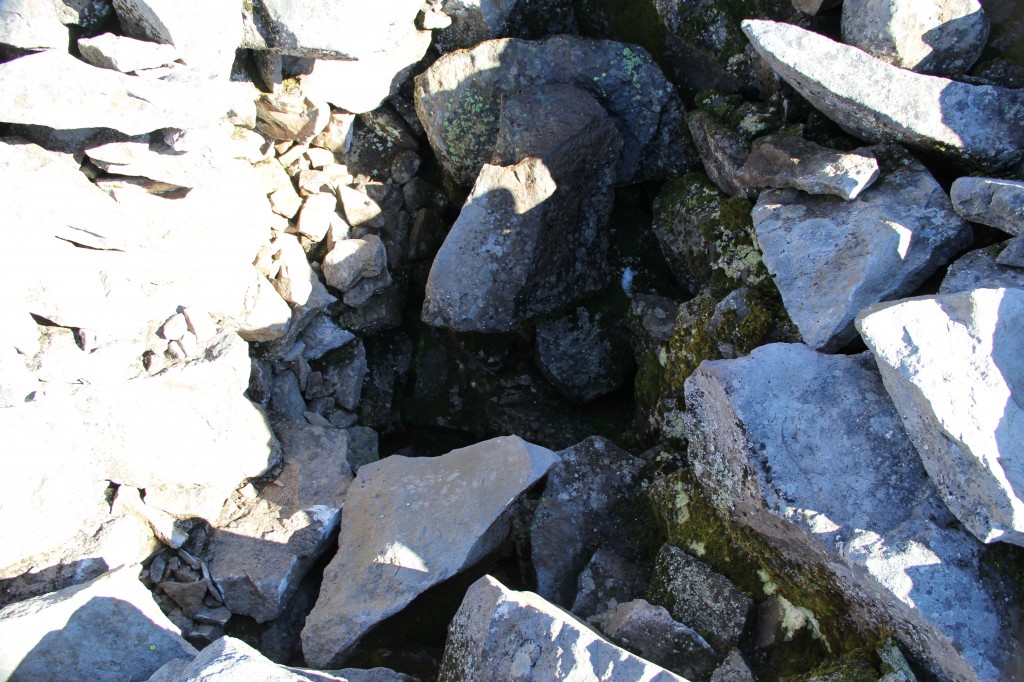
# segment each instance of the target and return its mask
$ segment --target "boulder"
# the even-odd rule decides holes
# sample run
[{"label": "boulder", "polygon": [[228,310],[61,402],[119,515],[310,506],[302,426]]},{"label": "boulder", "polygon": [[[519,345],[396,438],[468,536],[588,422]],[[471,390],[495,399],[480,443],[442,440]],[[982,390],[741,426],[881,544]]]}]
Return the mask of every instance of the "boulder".
[{"label": "boulder", "polygon": [[154,43],[108,33],[91,38],[82,38],[78,40],[78,48],[82,58],[97,67],[119,71],[125,73],[164,66],[172,63],[179,58],[178,50],[172,45]]},{"label": "boulder", "polygon": [[444,0],[441,4],[442,11],[450,18],[451,25],[436,32],[434,44],[442,54],[458,49],[471,48],[486,40],[503,37],[506,33],[508,20],[516,8],[517,0]]},{"label": "boulder", "polygon": [[1024,546],[1024,419],[1024,366],[1019,348],[1024,332],[1024,290],[1012,289],[980,289],[869,306],[857,318],[857,329],[874,355],[886,387],[931,478],[948,507],[972,533],[984,542],[1002,541]]},{"label": "boulder", "polygon": [[507,98],[501,111],[502,125],[496,145],[496,159],[509,165],[484,165],[457,220],[432,264],[421,318],[429,324],[459,331],[506,332],[518,327],[531,318],[557,308],[602,285],[608,239],[605,225],[612,207],[615,163],[622,145],[616,127],[595,99],[584,91],[570,86],[555,86]]},{"label": "boulder", "polygon": [[910,72],[888,64],[854,47],[842,44],[796,26],[769,21],[750,20],[743,22],[743,29],[753,46],[775,71],[818,109],[851,134],[874,143],[902,143],[921,150],[994,168],[1009,166],[1019,161],[1024,153],[1024,92],[987,85],[975,85]]},{"label": "boulder", "polygon": [[503,100],[518,92],[531,93],[559,83],[587,91],[609,114],[623,141],[622,155],[614,163],[616,184],[626,185],[649,178],[662,177],[687,165],[688,159],[681,142],[682,108],[674,89],[644,50],[618,42],[588,39],[565,35],[534,42],[510,38],[484,42],[471,50],[454,52],[443,56],[415,80],[416,109],[431,144],[444,169],[463,185],[471,185],[484,164],[489,163],[498,137]]},{"label": "boulder", "polygon": [[12,48],[16,51],[66,50],[69,42],[69,31],[62,22],[56,2],[41,2],[30,0],[9,0],[0,7],[0,47]]},{"label": "boulder", "polygon": [[827,352],[838,350],[855,338],[854,318],[866,305],[912,293],[930,276],[970,243],[973,236],[968,225],[953,212],[948,196],[921,163],[896,148],[873,147],[860,151],[879,157],[883,170],[882,178],[855,201],[809,195],[792,190],[773,190],[762,192],[752,215],[764,263],[772,274],[790,316],[808,345]]},{"label": "boulder", "polygon": [[1024,288],[1024,271],[999,262],[999,258],[1008,247],[1008,241],[1004,243],[970,251],[959,258],[951,264],[939,288],[939,294],[955,293],[981,288]]},{"label": "boulder", "polygon": [[407,606],[420,593],[478,562],[499,546],[509,531],[509,507],[559,459],[553,452],[513,437],[502,437],[453,451],[441,457],[408,458],[396,455],[362,466],[345,499],[337,554],[325,571],[320,596],[301,633],[305,660],[316,667],[328,668],[350,655],[361,639],[373,626]]},{"label": "boulder", "polygon": [[[892,633],[920,665],[941,679],[1000,680],[1021,654],[1012,640],[1021,614],[999,578],[979,571],[981,543],[955,525],[924,469],[869,355],[831,356],[798,344],[774,344],[758,348],[745,358],[703,363],[686,383],[685,429],[694,473],[715,509],[732,522],[761,536],[795,569],[807,575],[817,572],[829,590],[841,595],[849,627]],[[804,598],[804,587],[790,596],[805,618],[815,618],[814,612],[795,600]]]},{"label": "boulder", "polygon": [[849,0],[843,3],[842,18],[842,36],[845,43],[855,46],[892,65],[921,73],[955,76],[966,72],[981,55],[989,35],[989,21],[979,0],[919,0],[913,3],[892,3],[881,0]]},{"label": "boulder", "polygon": [[439,678],[453,682],[543,679],[627,679],[657,682],[686,682],[683,678],[628,652],[597,636],[589,627],[533,593],[512,591],[490,576],[485,576],[471,586],[450,626]]},{"label": "boulder", "polygon": [[169,660],[177,658],[192,659],[197,651],[182,638],[178,630],[159,609],[151,594],[139,581],[140,565],[130,565],[107,573],[89,582],[8,606],[0,611],[0,638],[4,643],[0,650],[0,677],[6,680],[71,679],[118,682],[129,679],[145,679]]},{"label": "boulder", "polygon": [[817,195],[834,195],[846,200],[854,199],[877,179],[879,174],[878,160],[871,156],[841,152],[829,149],[799,137],[787,135],[773,135],[759,138],[753,142],[751,152],[744,164],[737,172],[738,177],[745,186],[758,189],[771,188],[785,189],[790,188]]},{"label": "boulder", "polygon": [[963,218],[999,229],[1013,235],[1024,235],[1024,182],[976,177],[962,177],[954,181],[950,193],[954,208]]},{"label": "boulder", "polygon": [[626,534],[627,525],[621,517],[644,463],[603,438],[593,437],[557,453],[560,460],[550,471],[534,515],[530,530],[531,561],[536,573],[537,593],[552,602],[568,608],[576,594],[577,578],[599,545],[615,541]]}]

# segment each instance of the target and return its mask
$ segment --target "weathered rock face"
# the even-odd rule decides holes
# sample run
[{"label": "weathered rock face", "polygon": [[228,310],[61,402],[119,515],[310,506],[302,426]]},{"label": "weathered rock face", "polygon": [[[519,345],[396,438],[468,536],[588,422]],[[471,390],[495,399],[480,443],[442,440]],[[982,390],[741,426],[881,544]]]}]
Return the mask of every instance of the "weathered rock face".
[{"label": "weathered rock face", "polygon": [[114,682],[129,679],[145,679],[170,659],[179,658],[191,659],[197,651],[182,638],[177,629],[158,608],[150,593],[138,580],[141,566],[131,565],[107,573],[87,583],[11,605],[0,611],[0,636],[5,644],[0,649],[0,676],[4,679],[85,679]]},{"label": "weathered rock face", "polygon": [[450,682],[546,679],[633,679],[660,682],[680,681],[684,679],[599,638],[591,629],[535,594],[509,590],[491,576],[484,576],[470,588],[449,630],[445,653],[438,679]]},{"label": "weathered rock face", "polygon": [[953,182],[950,194],[954,208],[965,219],[993,227],[1014,235],[1024,235],[1024,182],[1018,182],[991,178],[963,177]]},{"label": "weathered rock face", "polygon": [[854,199],[877,179],[879,174],[878,162],[874,157],[838,152],[795,136],[773,135],[760,138],[754,141],[751,151],[744,164],[736,173],[745,186],[755,188],[791,188],[818,195],[833,195],[848,200]]},{"label": "weathered rock face", "polygon": [[1024,157],[1024,94],[1016,90],[955,82],[942,78],[915,74],[887,64],[854,47],[841,44],[795,26],[767,21],[748,20],[743,23],[743,29],[754,47],[776,72],[817,108],[853,135],[877,143],[899,142],[930,153],[937,153],[994,168],[1011,165]]},{"label": "weathered rock face", "polygon": [[646,593],[650,570],[649,563],[613,549],[602,547],[594,552],[586,566],[579,576],[577,593],[570,611],[578,617],[587,619],[610,610],[622,603],[629,602]]},{"label": "weathered rock face", "polygon": [[[508,332],[540,313],[548,312],[601,285],[609,234],[603,227],[611,210],[614,166],[622,145],[616,127],[595,99],[579,88],[558,86],[511,98],[503,105],[501,131],[496,143],[496,157],[510,166],[484,165],[460,215],[435,258],[427,284],[422,319],[428,323],[461,331]],[[537,119],[548,123],[534,129]]]},{"label": "weathered rock face", "polygon": [[952,519],[928,478],[868,355],[828,357],[801,345],[775,344],[756,349],[748,358],[704,363],[686,383],[686,428],[694,471],[715,507],[736,522],[760,534],[797,565],[823,572],[847,602],[854,624],[867,630],[881,627],[894,633],[920,663],[943,679],[997,680],[1017,656],[1008,634],[1016,631],[1020,611],[1007,603],[999,580],[978,575],[980,542],[949,524]]},{"label": "weathered rock face", "polygon": [[508,510],[519,494],[539,479],[558,459],[553,452],[513,437],[497,438],[435,458],[392,457],[363,466],[345,498],[338,553],[326,570],[320,598],[308,617],[302,634],[304,658],[315,667],[330,667],[353,652],[361,637],[380,621],[404,608],[419,594],[480,560],[501,543],[509,529]]},{"label": "weathered rock face", "polygon": [[989,34],[989,20],[978,0],[925,0],[909,4],[890,3],[877,0],[852,0],[843,4],[842,31],[844,42],[857,47],[890,64],[917,72],[952,76],[966,72],[980,56]]},{"label": "weathered rock face", "polygon": [[516,10],[517,0],[444,0],[441,5],[444,13],[450,17],[451,25],[437,32],[435,44],[442,54],[458,49],[471,48],[486,40],[501,37],[511,14]]},{"label": "weathered rock face", "polygon": [[808,346],[830,352],[840,348],[857,336],[852,323],[856,315],[868,304],[909,294],[956,253],[971,243],[970,227],[955,214],[945,192],[920,163],[895,148],[872,148],[861,151],[880,157],[885,174],[856,201],[848,202],[828,197],[816,197],[793,191],[763,191],[752,214],[764,263],[773,276],[790,315]]},{"label": "weathered rock face", "polygon": [[981,288],[1024,288],[1024,270],[999,263],[999,258],[1006,248],[1006,242],[968,252],[951,264],[938,292],[942,294],[961,292]]},{"label": "weathered rock face", "polygon": [[417,113],[442,166],[461,184],[470,185],[484,164],[489,163],[498,137],[502,100],[519,91],[529,91],[556,84],[569,85],[586,91],[609,113],[623,140],[623,150],[615,169],[615,181],[622,185],[653,177],[660,177],[686,166],[687,158],[681,143],[682,107],[672,86],[644,50],[615,42],[584,39],[571,36],[557,36],[536,42],[513,39],[489,40],[468,51],[459,51],[443,56],[415,81]]},{"label": "weathered rock face", "polygon": [[178,59],[178,52],[174,46],[144,41],[107,33],[93,38],[83,38],[78,41],[79,52],[86,61],[98,67],[116,70],[125,73],[168,65]]},{"label": "weathered rock face", "polygon": [[62,22],[55,2],[34,2],[30,0],[15,0],[4,3],[0,11],[0,46],[22,50],[35,51],[66,48],[69,40],[68,30]]},{"label": "weathered rock face", "polygon": [[950,510],[983,542],[1004,541],[1024,546],[1024,479],[1022,465],[1024,434],[1024,371],[1019,350],[1024,326],[1024,291],[1017,289],[979,289],[953,294],[920,298],[868,307],[858,318],[857,328],[874,354],[887,389],[930,476]]}]

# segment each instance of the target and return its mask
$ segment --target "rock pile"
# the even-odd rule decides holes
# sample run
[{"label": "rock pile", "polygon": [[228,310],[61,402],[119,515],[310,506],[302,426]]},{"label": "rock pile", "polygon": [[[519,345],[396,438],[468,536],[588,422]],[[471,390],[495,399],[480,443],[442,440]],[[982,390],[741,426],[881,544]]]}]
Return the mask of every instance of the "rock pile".
[{"label": "rock pile", "polygon": [[1024,22],[1000,3],[741,0],[694,3],[641,0],[628,13],[614,0],[246,1],[200,5],[162,0],[44,0],[0,6],[0,177],[8,191],[0,215],[13,270],[0,309],[0,431],[9,482],[0,507],[0,679],[448,680],[636,679],[711,682],[767,680],[1020,680],[1024,548],[1024,64],[1013,48]]}]

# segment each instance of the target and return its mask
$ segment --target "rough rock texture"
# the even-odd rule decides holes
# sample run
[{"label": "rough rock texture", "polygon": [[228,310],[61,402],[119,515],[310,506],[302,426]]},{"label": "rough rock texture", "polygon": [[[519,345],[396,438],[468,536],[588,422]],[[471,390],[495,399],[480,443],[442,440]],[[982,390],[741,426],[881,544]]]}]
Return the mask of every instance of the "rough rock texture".
[{"label": "rough rock texture", "polygon": [[842,24],[843,42],[857,47],[890,64],[917,72],[952,76],[966,72],[980,56],[989,34],[989,21],[979,0],[918,0],[912,3],[895,3],[884,0],[849,0],[843,3]]},{"label": "rough rock texture", "polygon": [[178,59],[178,52],[174,46],[148,42],[108,33],[92,38],[83,38],[78,41],[79,52],[84,59],[95,66],[127,73],[134,71],[168,65]]},{"label": "rough rock texture", "polygon": [[501,112],[502,122],[494,156],[506,165],[484,165],[460,215],[435,258],[428,278],[422,320],[458,331],[508,332],[538,314],[550,311],[603,284],[604,257],[609,239],[605,224],[612,207],[615,163],[621,146],[618,130],[595,99],[581,89],[565,86],[555,86],[506,99]]},{"label": "rough rock texture", "polygon": [[756,349],[748,358],[704,363],[686,383],[686,428],[694,472],[713,505],[730,519],[760,534],[802,570],[818,571],[845,600],[856,628],[891,631],[921,665],[942,679],[1000,680],[1003,670],[1014,669],[1021,653],[1012,641],[1020,615],[996,578],[978,576],[980,543],[968,533],[957,528],[925,472],[869,356],[828,356],[796,344],[773,344]]},{"label": "rough rock texture", "polygon": [[1024,288],[1024,270],[998,263],[1003,251],[1007,248],[1005,243],[971,251],[965,254],[951,264],[940,286],[939,293],[943,294],[967,291],[979,288]]},{"label": "rough rock texture", "polygon": [[810,194],[834,195],[847,200],[854,199],[877,179],[879,174],[878,160],[873,157],[834,151],[798,137],[786,135],[771,135],[754,140],[751,151],[744,164],[737,172],[739,180],[747,187],[758,188],[798,189]]},{"label": "rough rock texture", "polygon": [[[734,649],[714,672],[710,678],[710,682],[755,682],[753,675],[738,649]],[[885,682],[897,682],[897,680],[887,681]]]},{"label": "rough rock texture", "polygon": [[854,317],[867,305],[910,293],[961,249],[969,245],[972,236],[969,226],[953,212],[947,195],[922,165],[896,148],[875,147],[862,150],[881,158],[884,176],[856,201],[811,196],[791,190],[763,191],[752,213],[764,264],[772,274],[790,316],[808,345],[831,353],[855,338]]},{"label": "rough rock texture", "polygon": [[437,32],[435,39],[435,45],[441,53],[464,48],[471,48],[484,41],[502,36],[510,16],[516,8],[517,0],[444,0],[441,5],[444,12],[451,20],[451,26]]},{"label": "rough rock texture", "polygon": [[954,181],[950,193],[954,208],[965,219],[993,227],[1014,235],[1024,235],[1024,182],[1020,182],[990,178],[962,177]]},{"label": "rough rock texture", "polygon": [[485,576],[471,586],[449,628],[445,652],[438,679],[447,682],[477,682],[520,681],[546,679],[625,679],[655,682],[683,681],[684,679],[626,651],[600,638],[588,627],[533,593],[510,591],[491,576]]},{"label": "rough rock texture", "polygon": [[1003,251],[998,255],[996,260],[997,264],[1018,269],[1024,269],[1024,237],[1015,237],[1005,243]]},{"label": "rough rock texture", "polygon": [[56,2],[41,2],[30,0],[7,0],[0,8],[0,46],[33,51],[56,49],[66,49],[69,39],[69,34],[60,17]]},{"label": "rough rock texture", "polygon": [[560,462],[552,468],[533,517],[530,534],[531,560],[536,572],[537,593],[552,602],[568,608],[576,594],[577,578],[599,544],[618,540],[624,534],[625,525],[618,515],[623,511],[618,507],[628,499],[644,463],[602,437],[593,437],[558,453]]},{"label": "rough rock texture", "polygon": [[107,573],[89,582],[11,605],[0,611],[0,678],[13,680],[72,679],[118,682],[145,679],[172,658],[193,658],[197,651],[180,636],[178,630],[158,608],[150,593],[138,580],[140,565],[131,565]]},{"label": "rough rock texture", "polygon": [[698,110],[687,117],[688,126],[709,179],[721,190],[732,196],[741,196],[750,200],[756,200],[756,191],[738,178],[739,169],[746,163],[750,150],[739,135],[708,112]]},{"label": "rough rock texture", "polygon": [[308,678],[276,664],[266,658],[258,651],[240,640],[230,637],[221,637],[205,648],[190,662],[180,661],[170,661],[150,678],[148,682],[184,682],[194,680],[229,682],[236,680],[264,680],[268,682],[305,682]]},{"label": "rough rock texture", "polygon": [[432,458],[409,458],[397,455],[363,466],[345,498],[338,553],[326,569],[320,599],[308,617],[302,635],[305,660],[317,667],[329,667],[351,654],[362,636],[376,624],[405,607],[420,593],[479,561],[502,542],[509,529],[508,509],[519,495],[558,461],[556,454],[515,437],[502,437]]},{"label": "rough rock texture", "polygon": [[887,64],[859,50],[795,26],[768,21],[748,20],[742,24],[754,47],[776,72],[817,108],[853,135],[877,143],[900,142],[925,151],[957,158],[966,158],[987,167],[1000,167],[1015,164],[1024,154],[1024,92],[999,87],[975,85],[912,73]]},{"label": "rough rock texture", "polygon": [[629,184],[643,179],[663,176],[686,165],[686,155],[681,143],[682,109],[674,90],[645,51],[621,43],[568,36],[557,36],[538,42],[509,39],[487,41],[468,51],[459,51],[443,56],[415,81],[416,109],[430,142],[443,167],[461,184],[470,186],[483,165],[489,162],[498,136],[501,101],[520,90],[528,92],[553,84],[565,84],[588,91],[609,113],[625,144],[614,175],[618,184]]},{"label": "rough rock texture", "polygon": [[313,561],[325,550],[328,539],[339,523],[342,498],[352,479],[351,468],[347,461],[349,438],[345,430],[313,426],[301,421],[274,420],[274,430],[281,442],[283,453],[283,469],[275,481],[265,484],[255,499],[236,494],[228,501],[216,523],[210,546],[210,572],[224,597],[224,604],[234,613],[250,616],[260,622],[274,619],[280,614]]},{"label": "rough rock texture", "polygon": [[1020,353],[1024,330],[1024,289],[978,289],[959,293],[920,298],[868,307],[857,319],[857,328],[875,357],[887,389],[930,476],[950,510],[983,542],[1004,541],[1024,546],[1024,370],[1024,355]]},{"label": "rough rock texture", "polygon": [[576,596],[570,611],[578,617],[588,619],[613,608],[619,604],[631,601],[646,593],[650,570],[649,562],[641,560],[619,550],[600,546],[593,554],[578,579]]}]

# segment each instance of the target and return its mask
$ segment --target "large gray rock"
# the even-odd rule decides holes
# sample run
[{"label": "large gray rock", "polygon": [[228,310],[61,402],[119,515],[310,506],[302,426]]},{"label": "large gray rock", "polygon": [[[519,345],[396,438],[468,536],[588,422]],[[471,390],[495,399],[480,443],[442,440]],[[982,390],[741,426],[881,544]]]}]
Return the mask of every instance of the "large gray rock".
[{"label": "large gray rock", "polygon": [[979,0],[917,0],[913,2],[890,2],[886,0],[846,0],[843,5],[842,18],[843,42],[857,47],[890,64],[917,72],[952,76],[966,72],[981,55],[989,34],[989,21]]},{"label": "large gray rock", "polygon": [[496,143],[495,160],[508,165],[484,165],[460,215],[435,258],[428,278],[422,320],[459,331],[508,332],[538,314],[550,311],[603,284],[604,257],[608,243],[606,224],[613,203],[614,166],[622,145],[616,126],[593,97],[571,86],[556,86],[508,98],[502,107],[502,128]]},{"label": "large gray rock", "polygon": [[967,176],[959,178],[953,182],[950,193],[954,208],[965,219],[993,227],[1014,235],[1024,235],[1024,182]]},{"label": "large gray rock", "polygon": [[615,171],[616,182],[623,185],[653,177],[661,177],[686,165],[686,155],[676,129],[682,126],[682,107],[673,87],[643,49],[617,42],[566,36],[557,36],[536,43],[512,38],[488,41],[468,50],[446,54],[415,80],[416,111],[426,130],[429,141],[444,168],[461,184],[470,186],[484,164],[489,163],[498,137],[502,100],[518,92],[531,92],[553,84],[566,84],[587,91],[607,110],[625,143]]},{"label": "large gray rock", "polygon": [[0,6],[0,45],[18,50],[28,50],[33,51],[53,49],[66,50],[69,42],[69,32],[62,22],[57,7],[58,2],[31,0],[8,0]]},{"label": "large gray rock", "polygon": [[1008,242],[1004,243],[970,251],[959,258],[951,264],[939,288],[939,294],[962,292],[980,288],[1024,288],[1024,271],[998,262]]},{"label": "large gray rock", "polygon": [[683,678],[632,654],[599,637],[587,626],[533,593],[512,591],[490,576],[485,576],[471,586],[450,626],[439,678],[447,682],[495,682],[502,681],[600,679],[644,680],[654,682],[686,682]]},{"label": "large gray rock", "polygon": [[639,476],[644,463],[603,438],[593,437],[558,453],[560,460],[551,470],[536,509],[530,531],[531,558],[536,574],[538,595],[567,608],[576,596],[577,578],[600,543],[618,540],[624,533],[624,524],[619,515]]},{"label": "large gray rock", "polygon": [[969,226],[953,210],[946,193],[921,164],[896,148],[875,147],[862,150],[880,158],[884,176],[855,201],[811,196],[791,190],[774,190],[761,193],[752,215],[763,262],[773,276],[789,314],[808,346],[829,352],[837,350],[857,336],[852,321],[866,305],[912,293],[921,283],[970,243],[972,236]]},{"label": "large gray rock", "polygon": [[450,17],[452,25],[436,32],[435,45],[442,54],[457,49],[471,48],[486,40],[502,37],[509,19],[516,7],[517,0],[443,0],[441,6],[444,13]]},{"label": "large gray rock", "polygon": [[363,466],[345,498],[338,552],[326,570],[320,596],[301,633],[306,662],[325,669],[348,657],[371,627],[408,605],[418,594],[476,563],[501,543],[509,530],[509,510],[514,501],[558,460],[555,453],[512,436],[490,440],[434,458],[408,458],[397,455]]},{"label": "large gray rock", "polygon": [[792,25],[749,19],[743,23],[743,29],[754,47],[776,72],[817,108],[851,134],[875,143],[900,142],[928,152],[969,160],[990,167],[1010,166],[1024,157],[1024,92],[991,86],[974,85],[910,72],[888,64],[860,50]]},{"label": "large gray rock", "polygon": [[159,609],[151,594],[138,579],[141,569],[140,565],[130,565],[107,573],[87,583],[7,606],[0,613],[0,678],[7,680],[91,680],[117,682],[146,679],[166,662],[176,658],[190,659],[196,655],[195,649],[182,638],[178,630]]},{"label": "large gray rock", "polygon": [[693,470],[713,505],[731,520],[765,536],[790,564],[819,574],[830,588],[842,594],[855,628],[890,631],[923,667],[943,680],[997,680],[1020,664],[1021,651],[1014,641],[1020,617],[1018,602],[1006,594],[997,578],[979,573],[980,542],[957,526],[931,483],[868,354],[830,357],[798,344],[774,344],[758,348],[747,358],[703,363],[686,382],[685,429]]},{"label": "large gray rock", "polygon": [[857,327],[877,362],[886,387],[929,474],[947,505],[966,527],[983,542],[1004,541],[1024,546],[1024,354],[1020,353],[1024,330],[1024,290],[1014,289],[981,289],[870,306],[858,316]]},{"label": "large gray rock", "polygon": [[879,174],[878,161],[874,157],[828,149],[799,137],[787,135],[772,135],[756,139],[744,164],[737,172],[738,178],[746,187],[761,188],[797,189],[812,194],[834,195],[847,200],[854,199],[877,179]]},{"label": "large gray rock", "polygon": [[234,613],[250,616],[261,623],[279,616],[313,561],[326,550],[328,539],[339,523],[342,499],[353,477],[347,458],[349,438],[347,431],[308,425],[305,421],[275,420],[274,430],[281,443],[283,454],[283,469],[275,481],[264,486],[255,499],[236,493],[227,503],[216,523],[209,547],[211,575],[224,597],[224,604]]}]

